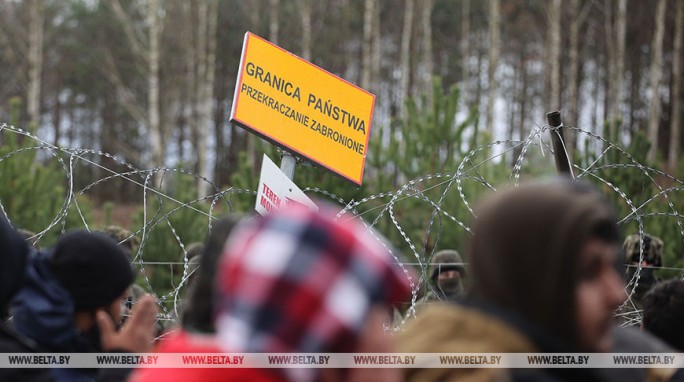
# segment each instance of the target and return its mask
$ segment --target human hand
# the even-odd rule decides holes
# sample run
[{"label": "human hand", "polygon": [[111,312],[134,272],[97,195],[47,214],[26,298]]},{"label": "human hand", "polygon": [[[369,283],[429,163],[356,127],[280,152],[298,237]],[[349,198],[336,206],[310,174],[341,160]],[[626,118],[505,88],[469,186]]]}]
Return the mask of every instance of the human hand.
[{"label": "human hand", "polygon": [[131,315],[126,321],[119,331],[117,331],[114,323],[109,315],[103,310],[99,310],[96,314],[97,323],[99,327],[102,347],[104,351],[121,350],[137,353],[143,353],[149,351],[153,345],[155,330],[156,317],[158,310],[155,304],[155,300],[151,295],[147,294],[140,299],[133,307],[131,311]]}]

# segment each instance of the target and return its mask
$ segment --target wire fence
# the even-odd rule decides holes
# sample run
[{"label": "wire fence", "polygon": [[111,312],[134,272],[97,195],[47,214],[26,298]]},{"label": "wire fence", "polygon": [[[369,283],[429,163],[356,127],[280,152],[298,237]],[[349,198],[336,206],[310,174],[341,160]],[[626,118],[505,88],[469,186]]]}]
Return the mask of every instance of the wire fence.
[{"label": "wire fence", "polygon": [[[74,211],[84,228],[92,229],[95,224],[82,212],[83,197],[95,187],[117,179],[128,183],[139,191],[142,201],[142,224],[130,228],[131,235],[140,238],[140,244],[131,261],[139,270],[147,290],[156,295],[161,309],[159,320],[173,321],[179,317],[184,291],[190,274],[187,247],[179,234],[185,228],[174,225],[171,216],[180,211],[191,212],[206,219],[207,233],[217,218],[217,211],[233,211],[233,197],[237,195],[256,196],[256,191],[232,187],[224,188],[197,174],[181,168],[166,168],[140,169],[114,155],[97,150],[56,146],[26,131],[8,124],[0,124],[0,134],[15,134],[31,142],[0,157],[0,164],[9,162],[26,151],[38,151],[45,160],[54,161],[63,173],[66,192],[56,215],[29,240],[39,242],[51,229],[65,230],[68,213]],[[397,187],[357,200],[347,200],[326,190],[313,187],[303,189],[307,194],[326,198],[340,205],[339,220],[361,218],[368,227],[376,227],[383,221],[388,223],[400,236],[407,249],[404,254],[388,248],[409,279],[413,290],[410,306],[401,320],[395,323],[395,329],[400,328],[415,311],[416,302],[425,289],[431,288],[428,272],[432,256],[427,240],[433,236],[437,242],[443,235],[443,221],[451,221],[470,235],[469,220],[476,218],[473,206],[476,195],[467,192],[464,183],[474,184],[482,191],[496,191],[491,174],[487,173],[485,164],[501,161],[514,153],[518,155],[507,177],[509,185],[517,185],[526,167],[541,157],[551,161],[553,151],[545,137],[557,131],[547,125],[536,125],[525,140],[499,140],[476,147],[465,155],[455,170],[430,174],[407,180]],[[599,183],[625,205],[628,213],[620,217],[620,224],[636,223],[639,235],[644,238],[646,219],[667,218],[676,226],[679,236],[670,240],[684,240],[684,226],[681,214],[672,196],[684,190],[684,182],[661,170],[644,165],[618,144],[613,143],[594,133],[573,127],[564,127],[588,142],[587,146],[600,148],[600,154],[586,165],[570,163],[576,179],[589,179]],[[157,261],[146,257],[145,247],[152,232],[160,226],[168,226],[182,255],[174,261]],[[635,170],[645,182],[652,184],[656,192],[644,201],[637,201],[625,190],[607,178],[604,174]],[[206,182],[211,193],[203,198],[180,200],[163,187],[164,177],[187,176],[195,182]],[[407,200],[418,201],[429,214],[422,239],[417,239],[408,232],[398,211],[402,203]],[[641,311],[633,298],[642,273],[641,260],[634,275],[626,281],[629,298],[616,314],[628,325],[641,322]],[[182,269],[179,283],[170,286],[171,292],[157,294],[152,285],[148,270],[152,267],[171,267],[172,271],[181,265]],[[100,176],[77,188],[75,179],[84,180],[79,172],[88,167],[98,169]],[[447,196],[456,192],[461,203],[456,206],[445,204]],[[668,266],[659,268],[677,272],[683,277],[684,268]],[[6,200],[0,200],[0,211],[12,222],[5,208]],[[664,202],[667,209],[653,212],[653,205]],[[418,270],[418,279],[411,278],[409,267]],[[151,199],[156,202],[156,210],[149,207]],[[198,208],[199,204],[208,205],[208,210]],[[115,163],[118,170],[104,163]],[[609,156],[620,160],[608,161]]]}]

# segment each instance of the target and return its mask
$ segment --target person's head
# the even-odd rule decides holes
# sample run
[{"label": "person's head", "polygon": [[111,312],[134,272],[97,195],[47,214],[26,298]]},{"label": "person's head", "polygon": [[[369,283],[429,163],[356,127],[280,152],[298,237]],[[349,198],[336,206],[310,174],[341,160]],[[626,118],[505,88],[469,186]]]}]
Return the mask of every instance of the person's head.
[{"label": "person's head", "polygon": [[108,236],[119,244],[123,248],[125,249],[128,255],[131,259],[137,252],[140,245],[140,239],[136,236],[129,230],[117,225],[110,225],[105,227],[101,232]]},{"label": "person's head", "polygon": [[5,318],[7,308],[13,296],[17,293],[21,286],[24,278],[29,246],[19,233],[15,231],[4,217],[0,216],[0,319]]},{"label": "person's head", "polygon": [[445,249],[439,251],[432,257],[429,272],[430,277],[433,284],[440,292],[446,296],[458,295],[461,292],[463,287],[462,280],[465,275],[465,269],[463,265],[463,261],[460,255],[456,250]]},{"label": "person's head", "polygon": [[643,328],[647,330],[680,351],[684,350],[684,328],[681,323],[684,322],[684,280],[672,280],[657,284],[643,297]]},{"label": "person's head", "polygon": [[639,299],[655,284],[656,278],[653,267],[661,267],[663,263],[662,258],[663,241],[657,237],[646,233],[642,236],[636,234],[628,236],[624,241],[622,249],[627,269],[625,273],[628,281],[632,280],[635,276],[636,272],[640,270],[638,282],[635,292],[636,298]]},{"label": "person's head", "polygon": [[[229,238],[221,258],[217,276],[216,325],[220,343],[226,350],[240,352],[386,352],[392,347],[381,323],[389,320],[388,312],[391,305],[407,297],[410,291],[407,275],[401,272],[379,235],[355,219],[344,217],[336,221],[334,211],[324,207],[317,213],[304,208],[288,207],[277,211],[265,217],[239,224]],[[330,371],[317,375],[320,370],[306,369],[285,369],[284,374],[291,380],[310,381],[317,377],[330,377]],[[388,378],[400,376],[395,369],[369,369],[370,373],[389,373]],[[361,371],[346,371],[349,379],[359,378]]]},{"label": "person's head", "polygon": [[569,346],[586,351],[607,351],[611,344],[611,330],[614,311],[625,299],[623,282],[618,270],[619,233],[614,213],[607,200],[588,184],[561,179],[555,181],[530,183],[496,193],[484,201],[478,210],[468,254],[470,265],[473,297],[498,306],[522,317],[546,332],[559,338]]},{"label": "person's head", "polygon": [[[212,316],[213,310],[214,282],[218,259],[221,254],[224,245],[229,235],[240,219],[240,216],[232,215],[223,218],[214,224],[205,242],[202,246],[202,253],[194,255],[189,261],[188,272],[193,271],[193,281],[188,290],[181,318],[181,325],[188,330],[212,334],[215,330]],[[190,262],[196,264],[192,271]],[[190,249],[187,254],[190,256]]]},{"label": "person's head", "polygon": [[121,315],[123,300],[134,277],[127,253],[112,239],[103,233],[92,233],[85,231],[75,231],[66,234],[60,238],[53,250],[49,260],[50,269],[59,283],[69,292],[74,304],[76,326],[82,331],[90,330],[95,324],[95,314],[97,310],[103,309],[111,315],[114,322],[118,323],[121,319]]}]

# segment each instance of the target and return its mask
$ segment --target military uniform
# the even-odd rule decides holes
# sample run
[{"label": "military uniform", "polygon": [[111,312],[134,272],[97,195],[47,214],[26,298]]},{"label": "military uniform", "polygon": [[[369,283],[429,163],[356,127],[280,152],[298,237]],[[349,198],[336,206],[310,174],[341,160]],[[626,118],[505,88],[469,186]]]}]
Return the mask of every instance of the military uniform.
[{"label": "military uniform", "polygon": [[[632,293],[631,297],[626,303],[618,312],[619,321],[624,324],[629,325],[634,325],[641,322],[642,298],[656,283],[660,281],[655,275],[654,268],[663,266],[663,248],[664,244],[661,239],[648,233],[644,233],[643,238],[637,234],[628,236],[624,241],[622,249],[624,257],[625,269],[625,281],[632,284],[628,286],[628,292]],[[643,265],[637,279],[636,273],[639,269],[639,264]],[[635,282],[637,283],[636,288],[633,287]],[[643,245],[643,252],[641,249]]]},{"label": "military uniform", "polygon": [[[431,283],[431,287],[423,297],[417,301],[415,309],[417,314],[424,309],[428,305],[445,301],[456,300],[463,297],[465,293],[463,288],[462,279],[465,275],[465,270],[463,261],[459,253],[454,250],[446,249],[438,252],[433,256],[429,271]],[[456,270],[459,272],[458,283],[451,288],[442,288],[438,279],[440,273],[450,270]]]}]

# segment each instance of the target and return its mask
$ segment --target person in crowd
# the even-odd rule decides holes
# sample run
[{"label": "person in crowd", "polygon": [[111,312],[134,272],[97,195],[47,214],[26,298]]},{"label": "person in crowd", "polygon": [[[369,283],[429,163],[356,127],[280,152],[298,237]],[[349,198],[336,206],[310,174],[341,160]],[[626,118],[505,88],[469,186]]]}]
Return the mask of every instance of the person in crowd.
[{"label": "person in crowd", "polygon": [[[677,351],[654,335],[635,326],[619,326],[614,329],[614,343],[610,352],[615,353],[676,353]],[[684,373],[682,369],[663,368],[661,365],[650,367],[650,365],[645,365],[641,368],[620,368],[614,367],[599,370],[609,381],[630,382],[659,381],[684,381]]]},{"label": "person in crowd", "polygon": [[[199,267],[202,260],[203,253],[205,252],[205,244],[200,242],[195,242],[188,245],[185,251],[187,255],[187,269],[186,274],[187,279],[185,282],[186,290],[190,290],[192,287],[197,277]],[[224,238],[224,242],[227,237],[227,235]]]},{"label": "person in crowd", "polygon": [[[110,225],[99,231],[116,241],[119,245],[126,253],[130,262],[132,261],[140,246],[140,239],[129,230],[117,225]],[[145,289],[136,283],[132,283],[126,295],[122,312],[124,322],[131,315],[131,311],[133,307],[137,302],[148,294]],[[155,338],[159,338],[165,333],[169,331],[175,324],[175,320],[158,316],[155,325]]]},{"label": "person in crowd", "polygon": [[[477,211],[468,253],[471,288],[464,303],[433,304],[408,325],[399,342],[399,352],[537,353],[606,352],[613,347],[614,311],[625,299],[624,285],[619,268],[619,232],[614,213],[607,200],[588,184],[561,179],[529,183],[495,193],[484,200]],[[405,370],[406,381],[489,380],[513,379],[586,381],[600,380],[600,375],[591,369],[484,369],[425,368]]]},{"label": "person in crowd", "polygon": [[[392,351],[391,337],[383,331],[393,305],[411,294],[407,277],[394,262],[380,236],[356,220],[335,221],[336,212],[324,206],[318,213],[301,207],[293,206],[239,224],[228,239],[219,263],[215,285],[215,321],[217,345],[220,351],[234,353],[333,353],[365,352],[378,353]],[[400,380],[399,369],[255,368],[226,368],[222,369],[194,369],[194,376],[208,374],[207,370],[218,370],[212,375],[215,380],[246,381],[350,381],[367,380],[391,382]],[[145,369],[144,377],[132,378],[135,382],[163,380],[201,380],[186,373],[181,377],[161,369]]]},{"label": "person in crowd", "polygon": [[[217,286],[216,326],[220,344],[224,351],[247,352],[265,352],[345,353],[358,352],[380,353],[394,350],[391,339],[384,331],[392,306],[410,294],[407,277],[394,262],[380,236],[356,220],[335,221],[336,211],[323,206],[319,213],[303,208],[287,208],[240,227],[227,244],[218,273]],[[390,381],[400,377],[398,369],[233,369],[227,374],[246,379],[281,381],[346,380],[365,380]],[[273,314],[283,319],[274,321]]]},{"label": "person in crowd", "polygon": [[[6,324],[7,312],[11,299],[16,295],[23,283],[27,261],[30,252],[29,247],[22,235],[13,229],[4,217],[0,216],[0,310],[3,314],[0,318],[0,353],[30,353],[38,351],[37,346],[34,342],[18,333],[10,326]],[[44,369],[30,368],[25,369],[7,368],[0,368],[0,381],[13,381],[46,382],[54,380],[50,372]]]},{"label": "person in crowd", "polygon": [[456,250],[446,249],[438,252],[432,258],[428,274],[431,282],[430,289],[416,304],[415,314],[417,314],[424,309],[428,305],[442,301],[455,301],[464,297],[463,277],[465,276],[465,270],[463,261],[459,253]]},{"label": "person in crowd", "polygon": [[681,326],[684,321],[684,280],[671,280],[660,283],[653,287],[643,298],[643,328],[661,339],[680,352],[684,352],[684,328]]},{"label": "person in crowd", "polygon": [[[623,250],[626,268],[626,277],[627,281],[634,279],[637,283],[632,299],[637,310],[641,310],[641,304],[643,296],[659,281],[655,274],[655,268],[663,267],[663,252],[664,242],[659,238],[650,234],[646,233],[642,236],[637,234],[631,235],[626,238],[623,244]],[[638,270],[640,273],[637,281],[635,276]],[[641,265],[641,269],[639,271],[639,265]]]},{"label": "person in crowd", "polygon": [[[216,353],[221,351],[216,340],[213,318],[213,311],[214,283],[217,265],[225,243],[230,233],[242,217],[236,215],[229,215],[214,224],[202,248],[202,253],[192,257],[201,260],[195,272],[196,275],[192,284],[188,288],[181,316],[181,327],[173,331],[161,341],[157,352],[162,353]],[[159,378],[164,381],[215,380],[219,379],[223,373],[218,369],[205,368],[201,369],[176,369],[168,370],[146,369],[142,368],[133,373],[132,381],[155,381]]]},{"label": "person in crowd", "polygon": [[[150,350],[153,340],[156,306],[153,298],[148,295],[138,302],[131,313],[132,317],[117,330],[122,319],[121,315],[124,298],[134,278],[127,254],[115,241],[103,234],[75,231],[64,235],[49,253],[35,252],[28,262],[25,283],[12,302],[13,324],[17,332],[32,340],[44,351],[71,353],[113,351],[145,352]],[[100,371],[94,369],[55,368],[50,371],[57,381],[92,381],[97,379]],[[123,369],[109,369],[120,376],[109,379],[123,380],[127,371]]]}]

